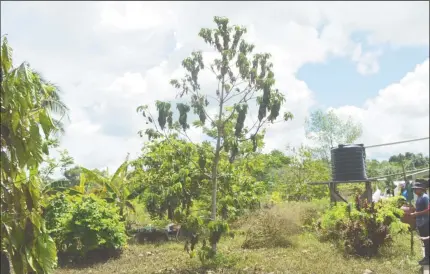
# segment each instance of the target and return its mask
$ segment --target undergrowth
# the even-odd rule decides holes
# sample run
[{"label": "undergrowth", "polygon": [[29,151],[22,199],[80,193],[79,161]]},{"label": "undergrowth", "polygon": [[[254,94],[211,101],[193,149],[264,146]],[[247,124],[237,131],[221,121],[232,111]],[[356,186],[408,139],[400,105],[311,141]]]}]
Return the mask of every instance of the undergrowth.
[{"label": "undergrowth", "polygon": [[262,210],[247,218],[248,224],[244,225],[245,231],[245,240],[242,247],[246,249],[283,247],[291,247],[294,243],[292,237],[312,227],[314,223],[328,204],[324,201],[318,201],[320,202],[309,203],[289,202],[284,204],[280,204],[270,209]]},{"label": "undergrowth", "polygon": [[339,204],[326,211],[322,217],[319,226],[320,237],[322,241],[327,240],[335,243],[347,253],[362,256],[373,256],[377,255],[381,247],[392,244],[393,236],[398,234],[407,232],[409,227],[408,225],[401,222],[399,218],[403,215],[403,211],[397,206],[397,197],[386,200],[382,200],[376,203],[369,203],[366,201],[360,201],[358,195],[354,204]]}]

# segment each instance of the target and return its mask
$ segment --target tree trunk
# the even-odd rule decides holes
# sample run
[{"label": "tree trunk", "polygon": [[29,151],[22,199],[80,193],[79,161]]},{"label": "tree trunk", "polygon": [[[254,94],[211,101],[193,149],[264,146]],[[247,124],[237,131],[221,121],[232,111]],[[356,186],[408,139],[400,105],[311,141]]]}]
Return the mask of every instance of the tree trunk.
[{"label": "tree trunk", "polygon": [[172,221],[173,221],[173,212],[172,207],[170,204],[168,207],[168,219]]},{"label": "tree trunk", "polygon": [[2,251],[1,254],[1,270],[0,274],[10,274],[10,263],[8,257],[5,252]]},{"label": "tree trunk", "polygon": [[[222,128],[221,130],[222,121],[222,117],[224,98],[223,99],[224,91],[224,76],[222,80],[222,85],[220,98],[219,111],[217,130],[218,131],[217,138],[215,153],[214,161],[212,167],[212,208],[211,217],[212,221],[216,221],[217,209],[217,187],[218,165],[220,156],[221,140],[221,136]],[[212,251],[216,254],[217,246],[215,242],[212,246]]]}]

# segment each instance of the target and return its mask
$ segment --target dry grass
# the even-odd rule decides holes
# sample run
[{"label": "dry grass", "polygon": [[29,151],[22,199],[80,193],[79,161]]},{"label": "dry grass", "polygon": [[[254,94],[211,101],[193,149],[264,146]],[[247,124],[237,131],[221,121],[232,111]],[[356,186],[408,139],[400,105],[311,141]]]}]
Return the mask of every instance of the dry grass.
[{"label": "dry grass", "polygon": [[[390,274],[410,274],[419,273],[420,268],[417,263],[422,254],[420,240],[415,240],[415,255],[410,257],[409,235],[403,235],[397,236],[392,247],[384,249],[378,258],[368,259],[346,257],[334,246],[329,243],[321,243],[314,234],[293,229],[280,229],[279,233],[283,232],[284,236],[291,242],[292,246],[284,248],[277,247],[253,249],[243,249],[242,245],[246,239],[246,235],[238,235],[234,239],[224,238],[219,245],[219,252],[234,261],[234,266],[227,269],[219,269],[210,273],[295,273],[336,274],[353,273],[362,274],[367,268],[373,273]],[[192,259],[183,251],[183,244],[171,242],[159,245],[130,245],[119,259],[113,260],[87,268],[77,269],[67,268],[58,270],[56,274],[111,273],[209,273],[199,268],[200,264],[197,257]],[[268,216],[280,218],[281,220],[271,222],[283,226],[289,221],[298,224],[303,222],[319,210],[313,205],[293,204],[289,203],[267,211],[266,218],[260,219],[258,214],[246,217],[241,221],[232,226],[238,228],[246,232],[252,225],[262,227],[269,227],[271,223],[265,223],[260,220],[268,220]],[[264,243],[267,239],[259,242]]]},{"label": "dry grass", "polygon": [[291,202],[275,206],[274,208],[263,210],[247,217],[247,223],[242,225],[241,229],[246,229],[245,234],[245,240],[242,247],[249,249],[282,247],[290,247],[294,244],[293,237],[304,231],[304,225],[311,225],[313,220],[318,217],[318,213],[321,209],[321,205],[313,203],[297,203]]}]

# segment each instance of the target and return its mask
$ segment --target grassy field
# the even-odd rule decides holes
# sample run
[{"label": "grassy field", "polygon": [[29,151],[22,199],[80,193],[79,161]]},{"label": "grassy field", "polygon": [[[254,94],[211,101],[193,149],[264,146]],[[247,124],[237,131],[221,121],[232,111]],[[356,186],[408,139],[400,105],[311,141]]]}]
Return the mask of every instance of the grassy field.
[{"label": "grassy field", "polygon": [[[415,237],[415,255],[411,256],[409,235],[399,235],[395,237],[393,245],[382,250],[380,256],[370,259],[347,257],[337,248],[328,242],[320,242],[315,234],[309,231],[297,230],[293,223],[303,222],[302,218],[319,209],[298,204],[289,204],[256,214],[250,215],[232,226],[239,231],[246,231],[252,226],[261,226],[265,229],[265,233],[284,234],[288,240],[284,247],[276,247],[275,241],[270,244],[264,243],[272,248],[242,249],[242,244],[246,241],[255,240],[241,233],[233,238],[223,238],[219,245],[219,251],[226,259],[217,270],[205,270],[200,268],[201,264],[197,257],[191,259],[184,249],[183,243],[171,242],[158,245],[141,245],[131,244],[124,251],[120,258],[84,268],[64,268],[56,270],[58,274],[110,273],[267,273],[336,274],[354,273],[361,274],[366,273],[395,274],[411,274],[420,273],[420,266],[416,263],[422,256],[421,244],[419,239]],[[279,231],[267,231],[275,227],[279,227]],[[281,236],[277,241],[284,241]],[[258,240],[253,242],[258,244]]]},{"label": "grassy field", "polygon": [[[244,236],[240,236],[233,239],[224,239],[219,246],[219,250],[233,261],[234,266],[217,270],[211,273],[295,273],[336,274],[354,273],[363,274],[367,269],[375,273],[411,274],[419,272],[420,268],[416,261],[420,259],[421,247],[419,241],[415,240],[416,256],[410,256],[409,236],[397,237],[393,246],[384,250],[379,258],[367,259],[347,258],[337,249],[329,243],[320,243],[314,235],[306,233],[298,236],[294,240],[294,245],[289,248],[266,248],[251,250],[245,250],[240,247],[244,240]],[[78,269],[66,268],[57,270],[56,274],[110,273],[208,273],[198,268],[200,264],[197,258],[190,259],[183,249],[183,245],[179,243],[169,243],[158,245],[130,245],[124,252],[120,258],[86,268]]]}]

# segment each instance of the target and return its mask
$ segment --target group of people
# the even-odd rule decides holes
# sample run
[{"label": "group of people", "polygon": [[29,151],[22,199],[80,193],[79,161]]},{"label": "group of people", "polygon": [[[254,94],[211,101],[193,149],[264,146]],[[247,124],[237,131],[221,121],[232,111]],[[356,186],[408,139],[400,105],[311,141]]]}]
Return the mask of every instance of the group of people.
[{"label": "group of people", "polygon": [[427,193],[426,194],[428,187],[429,189],[430,180],[417,180],[417,182],[412,185],[408,183],[402,186],[402,190],[401,195],[410,203],[413,199],[413,192],[417,197],[415,204],[415,212],[411,213],[407,213],[411,216],[415,218],[416,222],[416,226],[419,234],[424,244],[425,254],[424,258],[418,263],[421,265],[429,265],[429,259],[430,255],[429,250],[430,245],[429,228],[429,210],[430,212],[429,197]]}]

